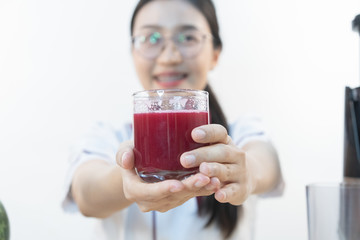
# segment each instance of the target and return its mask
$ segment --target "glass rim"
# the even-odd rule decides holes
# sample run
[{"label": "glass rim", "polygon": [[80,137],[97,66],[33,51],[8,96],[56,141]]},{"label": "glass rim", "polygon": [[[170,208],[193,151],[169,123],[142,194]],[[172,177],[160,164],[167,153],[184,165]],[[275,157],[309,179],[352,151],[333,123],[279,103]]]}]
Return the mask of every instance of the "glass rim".
[{"label": "glass rim", "polygon": [[188,89],[174,88],[172,89],[159,89],[143,90],[135,92],[131,95],[134,97],[147,97],[150,95],[144,95],[147,93],[156,94],[161,95],[161,93],[184,93],[188,92],[193,94],[194,95],[203,95],[207,96],[210,94],[206,91],[204,90]]},{"label": "glass rim", "polygon": [[[142,49],[135,48],[135,52],[144,58],[148,60],[153,60],[160,56],[163,50],[163,48],[161,48],[157,51],[151,54],[141,50]],[[187,53],[186,50],[183,49],[177,46],[177,50],[180,54],[182,58],[187,59],[192,59],[196,57],[199,53],[201,50],[203,46],[198,46],[197,49],[193,50],[192,51],[191,53]]]},{"label": "glass rim", "polygon": [[[202,38],[208,38],[212,40],[215,39],[215,38],[212,33],[209,33],[201,31],[197,29],[192,29],[191,31],[197,32],[198,33],[202,35]],[[133,45],[133,43],[137,38],[142,37],[144,36],[140,34],[132,34],[130,37],[132,43]],[[155,31],[153,32],[157,32],[161,34],[162,36],[163,34],[159,31]],[[172,34],[172,37],[170,37],[170,39],[172,38],[176,35]],[[177,33],[179,33],[178,31]]]},{"label": "glass rim", "polygon": [[312,183],[306,184],[306,189],[315,188],[337,188],[341,189],[346,188],[359,188],[360,190],[360,183],[346,182],[315,182],[317,183]]}]

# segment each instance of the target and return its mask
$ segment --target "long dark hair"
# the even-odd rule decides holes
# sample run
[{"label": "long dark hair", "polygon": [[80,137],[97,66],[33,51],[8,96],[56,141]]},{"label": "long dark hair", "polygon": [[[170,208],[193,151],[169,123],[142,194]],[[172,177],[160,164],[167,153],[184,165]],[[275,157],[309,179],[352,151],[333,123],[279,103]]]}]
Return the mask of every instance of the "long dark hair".
[{"label": "long dark hair", "polygon": [[[209,226],[213,223],[217,224],[223,233],[224,238],[229,237],[235,229],[238,219],[238,212],[242,212],[242,206],[238,207],[227,203],[221,203],[216,200],[213,195],[206,197],[202,197],[199,206],[199,215],[203,216],[205,215],[210,217],[205,227]],[[222,42],[219,33],[219,28],[215,8],[211,0],[186,0],[198,9],[206,19],[209,25],[213,39],[213,47],[216,49],[222,48]],[[222,124],[229,132],[229,129],[226,118],[214,93],[208,83],[204,90],[209,91],[209,105],[210,109],[211,123]],[[130,33],[132,36],[136,16],[140,9],[145,5],[154,0],[140,0],[135,9],[132,16],[130,28]]]}]

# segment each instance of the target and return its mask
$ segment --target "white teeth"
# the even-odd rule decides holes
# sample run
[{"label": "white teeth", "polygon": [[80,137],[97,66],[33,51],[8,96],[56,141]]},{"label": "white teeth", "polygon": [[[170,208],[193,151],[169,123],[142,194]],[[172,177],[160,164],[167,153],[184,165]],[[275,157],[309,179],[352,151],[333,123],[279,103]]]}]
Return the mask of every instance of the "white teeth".
[{"label": "white teeth", "polygon": [[164,76],[157,76],[156,79],[161,82],[171,82],[180,80],[184,78],[186,76],[183,74],[178,74],[180,75]]}]

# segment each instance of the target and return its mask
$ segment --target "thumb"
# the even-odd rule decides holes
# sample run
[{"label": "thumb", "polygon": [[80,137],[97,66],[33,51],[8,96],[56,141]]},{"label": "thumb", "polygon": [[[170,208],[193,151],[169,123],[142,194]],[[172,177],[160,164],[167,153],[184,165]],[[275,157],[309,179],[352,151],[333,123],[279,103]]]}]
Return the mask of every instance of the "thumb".
[{"label": "thumb", "polygon": [[131,169],[134,168],[134,161],[133,142],[131,141],[127,141],[120,144],[118,151],[116,155],[116,160],[117,164],[123,168],[127,169]]}]

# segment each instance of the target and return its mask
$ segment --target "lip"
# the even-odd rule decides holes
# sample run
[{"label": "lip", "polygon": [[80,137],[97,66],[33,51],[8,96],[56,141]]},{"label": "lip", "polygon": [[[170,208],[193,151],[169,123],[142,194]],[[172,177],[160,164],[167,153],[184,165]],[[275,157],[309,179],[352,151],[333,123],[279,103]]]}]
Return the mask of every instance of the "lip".
[{"label": "lip", "polygon": [[181,72],[170,71],[168,72],[161,72],[153,75],[155,76],[153,77],[157,85],[158,85],[162,88],[174,88],[179,86],[180,85],[187,79],[188,75],[187,73]]},{"label": "lip", "polygon": [[168,82],[157,82],[157,83],[160,87],[161,88],[176,88],[182,84],[185,80],[184,78],[183,80]]}]

